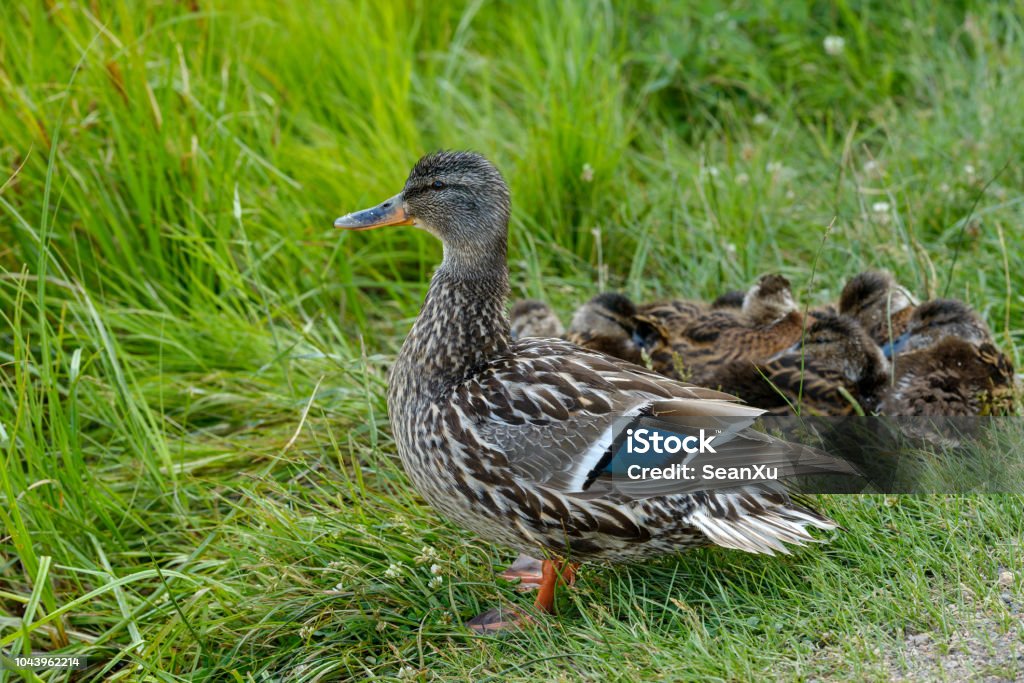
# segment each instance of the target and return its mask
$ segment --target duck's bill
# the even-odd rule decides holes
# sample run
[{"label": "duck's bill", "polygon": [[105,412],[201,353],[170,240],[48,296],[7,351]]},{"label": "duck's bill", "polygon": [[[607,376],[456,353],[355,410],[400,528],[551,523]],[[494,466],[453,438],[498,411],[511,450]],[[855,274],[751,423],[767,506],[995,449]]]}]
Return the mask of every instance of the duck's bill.
[{"label": "duck's bill", "polygon": [[336,219],[333,227],[348,230],[368,230],[387,226],[414,225],[413,219],[407,214],[401,193],[374,207],[360,211],[354,212]]}]

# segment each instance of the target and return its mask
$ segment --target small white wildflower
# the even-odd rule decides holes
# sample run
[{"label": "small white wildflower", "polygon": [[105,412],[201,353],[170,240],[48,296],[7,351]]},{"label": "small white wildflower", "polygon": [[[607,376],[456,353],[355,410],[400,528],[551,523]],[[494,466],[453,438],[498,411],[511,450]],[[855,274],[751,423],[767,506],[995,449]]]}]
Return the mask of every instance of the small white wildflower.
[{"label": "small white wildflower", "polygon": [[728,242],[724,246],[726,252],[729,257],[732,258],[736,257],[737,253],[737,248],[734,243]]},{"label": "small white wildflower", "polygon": [[840,36],[830,35],[831,36],[826,36],[823,42],[823,46],[826,53],[831,56],[838,56],[844,51],[845,45],[845,39]]},{"label": "small white wildflower", "polygon": [[890,210],[890,204],[884,201],[880,201],[872,204],[871,208],[874,213],[881,214],[887,214]]},{"label": "small white wildflower", "polygon": [[762,127],[767,125],[771,122],[768,116],[762,112],[758,112],[753,118],[753,123],[755,126]]},{"label": "small white wildflower", "polygon": [[444,583],[444,576],[433,576],[428,583],[428,587],[434,589],[441,587]]},{"label": "small white wildflower", "polygon": [[315,629],[311,626],[307,625],[300,628],[299,633],[301,639],[308,640],[313,634]]},{"label": "small white wildflower", "polygon": [[785,169],[782,163],[778,161],[771,161],[766,164],[766,171],[774,175],[780,173]]},{"label": "small white wildflower", "polygon": [[402,680],[410,680],[414,678],[419,674],[418,670],[413,667],[409,666],[402,666],[397,673],[397,677]]},{"label": "small white wildflower", "polygon": [[741,172],[735,178],[736,184],[741,186],[745,185],[749,183],[749,177],[747,173]]},{"label": "small white wildflower", "polygon": [[870,159],[863,164],[862,170],[865,174],[870,175],[878,175],[881,170],[880,164],[874,159]]},{"label": "small white wildflower", "polygon": [[398,578],[402,575],[402,570],[401,563],[391,563],[388,569],[384,573],[384,578],[393,579]]},{"label": "small white wildflower", "polygon": [[590,163],[585,163],[582,168],[582,171],[580,177],[582,181],[588,183],[592,181],[594,177],[594,170]]},{"label": "small white wildflower", "polygon": [[971,164],[965,164],[963,168],[964,172],[967,176],[973,176],[976,171],[975,167]]},{"label": "small white wildflower", "polygon": [[791,189],[786,192],[785,196],[787,200],[791,200],[795,199],[796,195],[794,191]]},{"label": "small white wildflower", "polygon": [[425,546],[421,549],[421,553],[413,560],[418,564],[426,564],[438,559],[438,553],[433,547]]},{"label": "small white wildflower", "polygon": [[435,563],[430,566],[430,570],[431,574],[436,575],[440,575],[443,570],[441,566]]},{"label": "small white wildflower", "polygon": [[944,194],[946,194],[950,192],[951,188],[949,184],[947,183],[942,183],[939,187],[940,192]]},{"label": "small white wildflower", "polygon": [[342,561],[331,561],[327,564],[327,568],[334,569],[338,569],[346,566],[346,562]]},{"label": "small white wildflower", "polygon": [[340,592],[344,590],[344,587],[343,582],[339,582],[334,586],[333,590],[336,591]]}]

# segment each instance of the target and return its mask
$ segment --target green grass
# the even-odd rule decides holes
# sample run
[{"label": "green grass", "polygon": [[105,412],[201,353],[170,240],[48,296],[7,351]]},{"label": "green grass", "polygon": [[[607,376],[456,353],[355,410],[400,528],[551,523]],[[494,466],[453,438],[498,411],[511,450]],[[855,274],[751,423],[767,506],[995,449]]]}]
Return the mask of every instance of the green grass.
[{"label": "green grass", "polygon": [[[634,568],[587,567],[557,621],[497,640],[469,636],[458,623],[500,600],[522,600],[491,574],[512,556],[440,521],[412,492],[395,458],[384,399],[386,370],[416,311],[441,248],[416,230],[344,236],[330,229],[332,218],[396,193],[417,156],[438,147],[474,148],[495,159],[511,181],[514,203],[510,265],[515,294],[546,297],[564,313],[604,287],[639,296],[709,297],[773,270],[788,275],[805,303],[833,301],[846,278],[866,267],[890,268],[922,297],[950,293],[981,310],[1018,367],[1024,360],[1024,117],[1024,10],[1015,3],[739,2],[725,12],[718,3],[427,2],[233,3],[25,2],[0,3],[0,412],[0,648],[17,652],[56,650],[91,656],[90,680],[333,680],[364,677],[473,680],[889,678],[909,633],[930,633],[943,648],[980,613],[1011,634],[1019,617],[1019,571],[1009,599],[995,581],[1002,568],[1021,568],[1022,496],[829,498],[819,503],[846,528],[830,544],[778,559],[711,549]],[[846,39],[840,56],[822,49],[828,34]],[[430,586],[432,563],[444,584]]]}]

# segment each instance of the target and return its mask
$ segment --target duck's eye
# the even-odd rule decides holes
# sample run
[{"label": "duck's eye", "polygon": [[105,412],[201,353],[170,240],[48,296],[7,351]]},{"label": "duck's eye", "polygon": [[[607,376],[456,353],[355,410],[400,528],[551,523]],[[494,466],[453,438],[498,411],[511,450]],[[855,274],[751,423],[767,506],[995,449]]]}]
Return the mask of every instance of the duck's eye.
[{"label": "duck's eye", "polygon": [[439,180],[435,180],[431,185],[432,189],[439,190],[443,189],[445,187],[445,183],[444,182]]}]

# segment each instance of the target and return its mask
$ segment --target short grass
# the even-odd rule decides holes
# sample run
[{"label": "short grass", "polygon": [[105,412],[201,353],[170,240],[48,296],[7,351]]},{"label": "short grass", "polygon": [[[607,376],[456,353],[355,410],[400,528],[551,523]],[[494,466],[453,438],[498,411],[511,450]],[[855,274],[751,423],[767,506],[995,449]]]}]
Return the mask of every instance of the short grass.
[{"label": "short grass", "polygon": [[[1021,568],[1022,496],[833,497],[819,503],[846,527],[831,543],[777,559],[710,549],[636,568],[587,567],[556,621],[500,639],[472,637],[458,623],[483,608],[518,597],[491,574],[512,556],[440,521],[411,491],[394,455],[383,396],[386,369],[416,312],[440,247],[413,230],[342,236],[329,228],[333,217],[392,195],[419,154],[441,147],[477,148],[504,168],[514,192],[511,268],[515,294],[546,297],[564,313],[601,288],[619,288],[635,296],[708,297],[770,271],[784,272],[809,304],[833,300],[846,277],[866,267],[888,267],[923,297],[947,293],[967,300],[984,314],[1019,367],[1024,336],[1024,59],[1024,13],[1019,3],[837,2],[428,2],[0,2],[0,454],[0,646],[7,652],[56,651],[89,655],[94,665],[80,680],[325,680],[379,678],[482,680],[715,680],[888,678],[899,672],[908,636],[925,632],[943,648],[980,613],[996,627],[981,649],[979,675],[1021,677],[1020,659],[999,659],[1004,636],[1019,653],[1019,584],[996,586],[1000,570]],[[839,55],[822,47],[829,34],[846,40]]]}]

